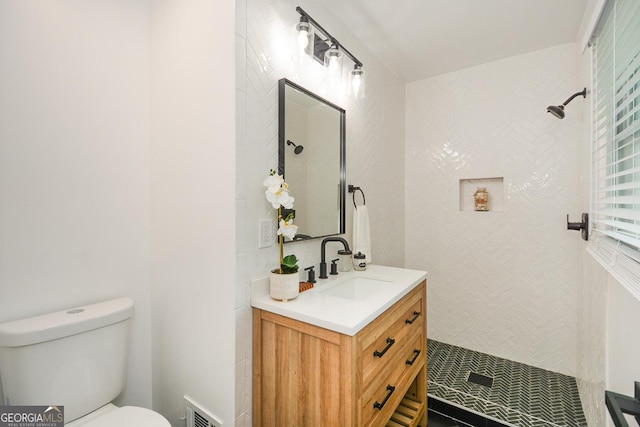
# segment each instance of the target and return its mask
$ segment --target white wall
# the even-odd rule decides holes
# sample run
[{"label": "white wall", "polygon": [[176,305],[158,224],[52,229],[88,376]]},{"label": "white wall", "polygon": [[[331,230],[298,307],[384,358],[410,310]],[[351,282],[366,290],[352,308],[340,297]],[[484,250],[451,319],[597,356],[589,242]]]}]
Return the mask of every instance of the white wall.
[{"label": "white wall", "polygon": [[235,339],[234,323],[236,250],[234,229],[236,225],[235,196],[235,114],[234,39],[235,5],[233,0],[199,1],[163,0],[151,2],[152,42],[152,86],[151,109],[152,124],[151,171],[152,252],[153,354],[153,405],[176,426],[184,425],[178,418],[183,415],[182,395],[188,394],[228,425],[233,425],[235,381],[234,371]]},{"label": "white wall", "polygon": [[614,426],[605,405],[604,396],[604,389],[630,396],[634,396],[634,382],[640,380],[640,370],[637,361],[640,356],[640,348],[633,332],[633,326],[640,321],[640,302],[618,282],[588,253],[583,252],[582,269],[584,278],[581,282],[578,343],[578,369],[577,378],[584,410],[590,426]]},{"label": "white wall", "polygon": [[117,403],[152,407],[162,412],[177,426],[182,426],[182,394],[189,394],[229,425],[234,422],[234,374],[235,228],[234,147],[234,1],[89,1],[69,0],[17,2],[2,0],[0,4],[0,69],[0,322],[128,294],[135,302],[127,389]]},{"label": "white wall", "polygon": [[[560,103],[576,90],[576,56],[574,44],[567,44],[466,69],[408,84],[406,90],[406,253],[407,267],[429,270],[428,328],[430,338],[571,375],[576,374],[576,347],[579,233],[566,231],[566,214],[576,219],[582,211],[576,194],[579,187],[576,158],[581,112],[579,108],[571,109],[562,121],[546,113],[546,106]],[[460,210],[459,191],[460,179],[503,177],[503,211],[465,212]]]},{"label": "white wall", "polygon": [[607,361],[607,389],[632,396],[634,391],[633,382],[640,381],[640,367],[637,362],[640,351],[640,343],[635,338],[633,328],[640,320],[640,302],[613,278],[608,275]]},{"label": "white wall", "polygon": [[131,296],[135,303],[127,390],[120,400],[129,404],[151,406],[151,383],[149,243],[150,234],[149,213],[149,30],[147,1],[19,1],[1,0],[0,5],[0,68],[2,75],[0,82],[0,322],[126,295]]},{"label": "white wall", "polygon": [[[275,210],[266,202],[262,183],[270,168],[276,168],[278,147],[277,104],[278,100],[277,83],[280,78],[286,77],[346,109],[347,134],[347,182],[362,187],[366,194],[373,234],[373,259],[375,263],[403,267],[404,260],[404,84],[365,48],[340,21],[316,1],[269,0],[242,0],[237,2],[236,44],[237,48],[237,166],[238,264],[236,318],[237,345],[236,362],[236,425],[251,426],[251,314],[249,288],[251,280],[265,278],[278,262],[277,245],[266,249],[258,249],[258,219],[275,218]],[[290,62],[289,52],[292,30],[300,16],[295,10],[298,4],[363,62],[367,75],[367,98],[358,102],[346,95],[346,87],[334,93],[326,88],[322,80],[322,67],[314,63],[306,69]],[[321,240],[285,245],[285,253],[294,253],[301,259],[300,266],[319,265]],[[347,205],[347,239],[351,242],[352,202],[348,194]],[[328,244],[327,249],[334,252],[340,247],[336,244]],[[296,197],[296,188],[290,188],[291,194]]]}]

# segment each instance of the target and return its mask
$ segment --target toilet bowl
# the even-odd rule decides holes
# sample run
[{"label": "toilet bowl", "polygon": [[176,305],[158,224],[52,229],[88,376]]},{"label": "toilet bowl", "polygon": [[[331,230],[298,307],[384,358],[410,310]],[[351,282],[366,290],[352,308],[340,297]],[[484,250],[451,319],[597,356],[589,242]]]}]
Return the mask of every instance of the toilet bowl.
[{"label": "toilet bowl", "polygon": [[112,404],[107,404],[99,409],[72,422],[65,424],[65,427],[141,427],[171,427],[170,423],[161,415],[151,410],[145,408],[130,406],[118,407]]},{"label": "toilet bowl", "polygon": [[53,405],[64,406],[65,426],[102,427],[170,427],[170,423],[161,415],[149,409],[132,406],[117,407],[111,403],[124,390],[126,379],[130,320],[133,314],[133,301],[126,297],[0,324],[0,386],[4,392],[4,405]]}]

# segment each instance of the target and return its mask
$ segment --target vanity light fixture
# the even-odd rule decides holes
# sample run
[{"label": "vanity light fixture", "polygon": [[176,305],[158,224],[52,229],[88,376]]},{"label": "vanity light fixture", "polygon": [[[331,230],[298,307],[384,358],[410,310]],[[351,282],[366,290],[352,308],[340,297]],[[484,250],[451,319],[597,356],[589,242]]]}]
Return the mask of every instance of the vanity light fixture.
[{"label": "vanity light fixture", "polygon": [[294,56],[294,62],[303,63],[299,58],[302,51],[307,58],[313,58],[327,68],[327,79],[329,83],[334,84],[340,83],[342,79],[342,65],[343,57],[346,56],[354,62],[354,69],[350,72],[349,79],[351,91],[356,99],[362,99],[365,95],[365,73],[363,69],[363,63],[352,54],[334,37],[324,29],[321,25],[305,12],[299,5],[296,10],[301,16],[300,21],[296,26],[296,33],[295,38],[297,47]]}]

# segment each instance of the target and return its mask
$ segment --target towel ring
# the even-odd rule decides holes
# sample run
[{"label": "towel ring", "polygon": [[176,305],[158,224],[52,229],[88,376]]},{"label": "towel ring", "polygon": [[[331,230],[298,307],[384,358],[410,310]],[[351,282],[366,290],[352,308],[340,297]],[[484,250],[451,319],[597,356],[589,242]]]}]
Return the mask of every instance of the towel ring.
[{"label": "towel ring", "polygon": [[356,191],[359,191],[362,195],[363,201],[363,205],[366,205],[366,200],[365,195],[363,191],[360,187],[349,185],[348,187],[348,191],[353,194],[353,203],[356,210],[358,206],[357,206],[355,198],[356,198]]}]

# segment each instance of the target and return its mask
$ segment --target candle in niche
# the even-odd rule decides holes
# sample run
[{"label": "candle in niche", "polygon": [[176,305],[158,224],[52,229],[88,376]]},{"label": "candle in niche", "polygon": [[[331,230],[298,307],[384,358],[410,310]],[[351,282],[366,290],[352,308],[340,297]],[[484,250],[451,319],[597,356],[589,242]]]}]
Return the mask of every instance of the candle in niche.
[{"label": "candle in niche", "polygon": [[488,202],[489,200],[489,193],[487,192],[485,187],[478,187],[474,195],[474,211],[489,211],[489,206]]}]

